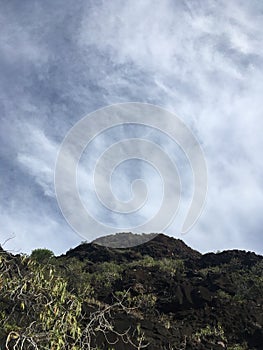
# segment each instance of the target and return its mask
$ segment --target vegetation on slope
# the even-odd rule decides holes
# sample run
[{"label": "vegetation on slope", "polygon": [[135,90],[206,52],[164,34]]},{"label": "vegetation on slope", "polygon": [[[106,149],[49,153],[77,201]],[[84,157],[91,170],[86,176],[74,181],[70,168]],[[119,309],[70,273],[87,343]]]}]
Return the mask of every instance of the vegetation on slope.
[{"label": "vegetation on slope", "polygon": [[212,253],[203,255],[186,246],[182,241],[159,235],[151,241],[137,247],[126,249],[116,249],[85,243],[57,258],[51,252],[44,249],[35,250],[30,257],[23,255],[12,255],[4,251],[0,251],[0,349],[50,349],[54,350],[71,349],[121,350],[142,349],[158,350],[163,349],[218,349],[243,350],[261,349],[263,342],[263,257],[250,252],[238,251],[228,251],[217,254]]}]

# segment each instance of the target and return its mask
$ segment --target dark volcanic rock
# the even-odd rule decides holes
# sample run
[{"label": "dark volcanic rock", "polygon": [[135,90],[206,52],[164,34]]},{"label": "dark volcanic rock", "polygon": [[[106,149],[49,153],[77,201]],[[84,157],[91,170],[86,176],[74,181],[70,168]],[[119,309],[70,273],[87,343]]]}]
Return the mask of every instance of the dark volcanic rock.
[{"label": "dark volcanic rock", "polygon": [[263,257],[254,253],[255,252],[249,252],[238,250],[227,250],[229,251],[224,251],[220,253],[210,253],[204,254],[201,258],[199,262],[199,267],[201,267],[206,268],[204,267],[220,266],[224,264],[228,264],[234,259],[239,262],[240,266],[245,266],[250,267],[252,266],[260,260],[263,259]]},{"label": "dark volcanic rock", "polygon": [[157,259],[160,258],[164,258],[185,259],[192,260],[199,259],[202,255],[185,244],[182,240],[169,237],[163,234],[159,234],[151,240],[143,244],[129,248],[112,248],[99,245],[93,242],[91,243],[85,243],[80,245],[75,248],[70,250],[66,253],[66,257],[75,257],[81,260],[86,259],[95,262],[110,261],[125,262],[139,259],[147,255]]},{"label": "dark volcanic rock", "polygon": [[[216,253],[201,254],[187,246],[183,241],[160,234],[142,245],[128,248],[111,248],[92,243],[84,243],[57,258],[55,262],[60,269],[59,273],[67,280],[69,290],[77,294],[80,289],[89,286],[87,294],[92,289],[92,303],[86,298],[81,308],[84,314],[83,322],[89,322],[91,314],[95,312],[99,305],[113,305],[118,298],[126,297],[124,302],[133,310],[125,313],[121,308],[110,313],[113,324],[120,333],[129,329],[134,336],[138,328],[150,344],[146,349],[153,350],[177,349],[190,350],[219,350],[225,349],[262,350],[263,338],[263,257],[252,252],[233,250]],[[7,271],[10,277],[22,269],[19,256],[8,255],[7,261],[13,261]],[[109,344],[100,331],[93,340],[99,348],[107,350]],[[132,345],[124,341],[119,341],[113,346],[114,350],[135,349]],[[0,296],[0,306],[9,314],[13,309],[13,299],[8,304]],[[116,334],[110,332],[106,338],[113,343],[116,339]],[[0,347],[1,345],[1,328],[0,330]]]},{"label": "dark volcanic rock", "polygon": [[200,253],[186,245],[182,240],[169,237],[163,234],[159,234],[150,241],[142,245],[134,247],[134,251],[139,252],[143,255],[148,255],[158,259],[159,258],[167,257],[181,259],[198,259],[201,257],[201,253]]}]

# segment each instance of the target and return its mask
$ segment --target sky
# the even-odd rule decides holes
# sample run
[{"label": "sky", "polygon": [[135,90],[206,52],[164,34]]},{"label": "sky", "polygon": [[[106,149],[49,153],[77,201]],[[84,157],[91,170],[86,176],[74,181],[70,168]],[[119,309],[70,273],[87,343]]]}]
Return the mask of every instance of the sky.
[{"label": "sky", "polygon": [[[197,138],[204,151],[208,174],[208,188],[205,209],[196,224],[186,235],[181,235],[180,226],[192,188],[190,169],[177,147],[153,130],[147,128],[123,127],[99,136],[85,151],[80,161],[78,181],[83,203],[90,206],[98,219],[121,227],[145,220],[154,214],[162,199],[160,177],[157,171],[141,160],[130,160],[117,167],[112,179],[112,190],[119,199],[126,201],[131,198],[131,182],[138,177],[146,181],[148,192],[146,207],[131,217],[119,218],[101,207],[89,188],[91,167],[99,154],[113,142],[130,137],[146,137],[160,145],[177,164],[184,189],[181,213],[165,232],[171,236],[182,239],[190,246],[202,252],[230,249],[244,249],[263,254],[263,164],[262,160],[263,138],[263,31],[263,3],[259,0],[214,1],[210,0],[164,1],[146,0],[78,1],[0,0],[0,122],[0,245],[10,238],[3,248],[16,252],[30,253],[32,249],[44,247],[60,254],[77,245],[84,239],[69,226],[59,208],[54,187],[54,172],[60,144],[73,126],[84,117],[97,110],[113,104],[129,102],[139,102],[157,105],[177,115]],[[94,239],[102,234],[90,226],[90,238]]]}]

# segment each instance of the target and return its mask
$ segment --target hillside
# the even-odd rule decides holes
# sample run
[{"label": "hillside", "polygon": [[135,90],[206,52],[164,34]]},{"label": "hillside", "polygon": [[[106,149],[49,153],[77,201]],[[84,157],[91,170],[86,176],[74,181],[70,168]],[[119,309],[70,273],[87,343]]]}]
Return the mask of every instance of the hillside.
[{"label": "hillside", "polygon": [[[213,349],[248,350],[263,349],[263,257],[251,252],[232,250],[216,253],[202,254],[190,248],[181,240],[158,234],[151,240],[141,245],[127,248],[112,248],[103,246],[104,242],[84,243],[60,256],[42,260],[21,255],[14,255],[0,249],[0,349],[73,349],[120,350],[141,349],[160,350]],[[116,239],[111,235],[111,242]]]},{"label": "hillside", "polygon": [[145,233],[141,234],[137,234],[129,232],[122,232],[114,234],[113,234],[97,238],[92,242],[99,245],[110,247],[113,248],[127,248],[142,244],[147,242],[153,238],[157,236],[157,234],[156,233],[146,234]]}]

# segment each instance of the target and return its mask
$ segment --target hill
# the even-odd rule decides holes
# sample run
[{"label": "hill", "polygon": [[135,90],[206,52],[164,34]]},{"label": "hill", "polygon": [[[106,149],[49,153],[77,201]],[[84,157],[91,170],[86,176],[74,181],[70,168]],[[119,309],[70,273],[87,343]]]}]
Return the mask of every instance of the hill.
[{"label": "hill", "polygon": [[141,234],[136,234],[129,232],[122,232],[114,234],[113,234],[97,238],[92,242],[99,245],[110,247],[113,248],[127,248],[136,246],[147,242],[157,236],[158,234],[154,233],[146,234],[145,233]]},{"label": "hill", "polygon": [[114,248],[106,247],[95,242],[82,244],[59,257],[53,257],[40,263],[29,257],[21,255],[13,255],[2,250],[0,254],[1,263],[0,268],[0,348],[19,349],[88,349],[123,350],[138,349],[163,350],[210,349],[251,350],[262,349],[263,337],[263,257],[252,252],[233,250],[216,253],[202,254],[190,248],[181,240],[158,234],[151,240],[141,245],[127,248]]}]

